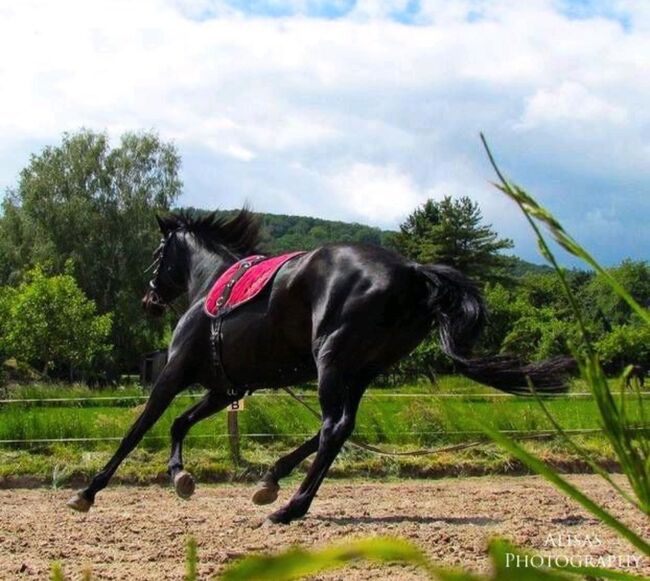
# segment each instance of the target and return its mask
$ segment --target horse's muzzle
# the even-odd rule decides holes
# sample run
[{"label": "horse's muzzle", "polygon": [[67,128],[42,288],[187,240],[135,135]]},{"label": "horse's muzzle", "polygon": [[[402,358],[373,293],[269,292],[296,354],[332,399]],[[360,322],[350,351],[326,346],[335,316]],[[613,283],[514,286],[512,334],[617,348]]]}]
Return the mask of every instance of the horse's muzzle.
[{"label": "horse's muzzle", "polygon": [[142,300],[142,306],[146,313],[150,316],[155,317],[159,317],[163,315],[165,310],[166,305],[159,296],[153,289],[149,289],[145,294]]}]

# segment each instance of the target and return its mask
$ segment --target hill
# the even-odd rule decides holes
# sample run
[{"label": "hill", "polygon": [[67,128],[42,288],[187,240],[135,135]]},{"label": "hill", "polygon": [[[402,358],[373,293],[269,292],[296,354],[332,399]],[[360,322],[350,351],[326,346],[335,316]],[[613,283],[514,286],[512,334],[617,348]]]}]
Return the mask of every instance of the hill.
[{"label": "hill", "polygon": [[[318,218],[302,216],[265,213],[255,213],[261,218],[263,233],[263,245],[264,251],[274,254],[298,249],[309,250],[327,243],[338,242],[350,242],[374,244],[386,246],[390,246],[390,237],[395,232],[356,223],[327,220]],[[513,265],[512,276],[520,277],[530,273],[545,273],[553,271],[549,266],[531,263],[514,256],[512,258]],[[227,210],[220,212],[225,216],[232,216],[239,210]],[[199,213],[205,211],[196,208],[183,208],[186,211]]]}]

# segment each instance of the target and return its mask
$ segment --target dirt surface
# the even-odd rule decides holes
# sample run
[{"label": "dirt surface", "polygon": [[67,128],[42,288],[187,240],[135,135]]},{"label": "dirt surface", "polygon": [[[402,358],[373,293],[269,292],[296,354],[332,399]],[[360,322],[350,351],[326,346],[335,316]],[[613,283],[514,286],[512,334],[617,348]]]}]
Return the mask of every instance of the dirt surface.
[{"label": "dirt surface", "polygon": [[[393,535],[411,539],[439,563],[464,566],[476,571],[487,571],[486,545],[490,538],[499,535],[541,554],[579,558],[612,556],[632,564],[639,553],[538,477],[483,477],[426,482],[378,483],[357,482],[341,483],[326,482],[307,517],[288,526],[259,525],[272,508],[255,506],[250,501],[253,486],[200,486],[191,501],[178,500],[171,489],[152,486],[144,488],[126,487],[110,488],[99,495],[95,507],[87,514],[73,513],[64,506],[71,491],[31,490],[0,490],[0,579],[48,579],[51,562],[60,560],[69,579],[79,579],[84,566],[92,564],[94,579],[147,580],[183,580],[186,537],[192,534],[198,541],[200,579],[212,578],[227,563],[248,552],[276,551],[293,544],[315,546],[367,536]],[[594,476],[576,476],[569,478],[646,537],[650,537],[650,523],[646,517],[632,511]],[[375,580],[380,579],[419,580],[425,577],[409,567],[360,564],[311,579]],[[627,570],[650,576],[650,559],[644,559],[640,568]],[[284,488],[277,503],[287,500],[294,487]]]}]

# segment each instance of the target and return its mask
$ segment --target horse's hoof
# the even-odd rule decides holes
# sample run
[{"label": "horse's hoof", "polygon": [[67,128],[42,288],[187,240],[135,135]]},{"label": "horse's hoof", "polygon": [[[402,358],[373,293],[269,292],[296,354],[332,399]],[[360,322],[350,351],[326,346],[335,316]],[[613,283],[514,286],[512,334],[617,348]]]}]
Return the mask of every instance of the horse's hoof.
[{"label": "horse's hoof", "polygon": [[285,510],[281,509],[277,511],[268,515],[266,519],[266,522],[271,525],[288,525],[293,519],[290,518]]},{"label": "horse's hoof", "polygon": [[277,483],[264,481],[259,484],[257,489],[254,493],[252,499],[253,503],[257,505],[265,505],[273,503],[277,499],[280,488]]},{"label": "horse's hoof", "polygon": [[72,497],[66,502],[67,506],[79,512],[88,512],[92,506],[93,502],[89,501],[82,493],[82,491],[79,491]]},{"label": "horse's hoof", "polygon": [[192,475],[186,471],[182,471],[175,475],[173,482],[174,487],[178,496],[184,499],[190,498],[193,494],[195,490],[195,481]]}]

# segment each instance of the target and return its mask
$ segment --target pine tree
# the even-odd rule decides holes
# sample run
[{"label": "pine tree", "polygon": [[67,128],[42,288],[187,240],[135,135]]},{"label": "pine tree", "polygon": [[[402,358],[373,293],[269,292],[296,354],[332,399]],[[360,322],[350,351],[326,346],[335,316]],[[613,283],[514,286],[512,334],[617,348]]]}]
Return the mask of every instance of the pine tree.
[{"label": "pine tree", "polygon": [[501,251],[514,247],[511,240],[499,237],[490,224],[484,224],[479,205],[466,196],[456,199],[447,196],[440,201],[430,199],[412,213],[400,227],[400,231],[393,236],[391,243],[399,252],[420,263],[437,263],[450,265],[479,282],[503,282],[509,279],[509,268],[512,258],[502,255]]}]

